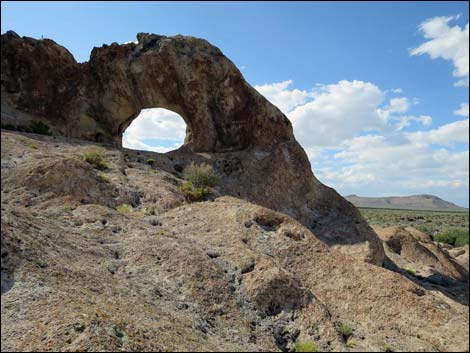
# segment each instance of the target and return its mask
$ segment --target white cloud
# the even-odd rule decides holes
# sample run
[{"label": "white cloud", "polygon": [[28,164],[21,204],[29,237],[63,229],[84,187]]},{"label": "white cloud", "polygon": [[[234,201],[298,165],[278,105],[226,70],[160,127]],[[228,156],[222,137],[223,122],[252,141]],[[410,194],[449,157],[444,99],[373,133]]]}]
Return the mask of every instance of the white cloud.
[{"label": "white cloud", "polygon": [[[123,135],[123,147],[134,149],[155,151],[158,152],[166,152],[174,149],[183,144],[186,132],[186,124],[180,115],[171,111],[161,108],[143,109],[137,118],[133,120],[130,126],[128,127]],[[152,146],[145,143],[142,140],[155,139],[167,141],[165,146]],[[171,147],[166,146],[170,144]]]},{"label": "white cloud", "polygon": [[461,79],[456,82],[454,86],[468,86],[469,68],[469,23],[463,28],[457,25],[452,27],[448,26],[450,21],[458,19],[460,16],[453,16],[449,17],[436,17],[428,19],[419,25],[419,29],[428,40],[418,47],[411,50],[410,55],[417,55],[428,54],[432,59],[441,58],[452,61],[454,66],[453,75]]},{"label": "white cloud", "polygon": [[410,121],[414,121],[421,124],[422,126],[427,127],[431,126],[432,122],[432,117],[431,117],[427,115],[422,115],[420,116],[402,116],[397,118],[398,122],[395,125],[396,129],[398,130],[402,130],[406,127],[410,126],[411,125]]},{"label": "white cloud", "polygon": [[[383,90],[371,83],[360,81],[341,81],[335,84],[321,85],[311,91],[313,95],[290,110],[283,110],[292,122],[295,135],[306,151],[316,175],[320,180],[346,194],[350,193],[374,195],[379,195],[385,192],[392,194],[433,193],[464,204],[469,202],[463,195],[468,195],[468,151],[459,151],[454,148],[457,142],[468,143],[468,119],[455,121],[429,130],[434,120],[428,115],[410,115],[409,111],[419,100],[405,97],[388,98],[386,93],[392,90]],[[274,95],[266,97],[276,104],[276,99],[287,96],[294,90],[290,88],[291,80],[264,86],[276,87]],[[468,104],[462,104],[455,113],[463,116],[468,115]]]},{"label": "white cloud", "polygon": [[384,98],[384,93],[373,84],[361,81],[344,81],[334,84],[322,86],[319,91],[315,92],[313,100],[294,109],[287,114],[293,124],[296,135],[302,145],[308,147],[315,146],[332,147],[336,146],[345,139],[355,136],[358,132],[377,129],[385,125],[378,109]]},{"label": "white cloud", "polygon": [[453,114],[467,117],[469,117],[469,104],[467,103],[461,103],[459,109],[453,112],[455,113]]},{"label": "white cloud", "polygon": [[310,91],[302,91],[289,88],[293,81],[287,81],[255,87],[274,104],[278,106],[292,121],[296,137],[307,150],[314,148],[336,147],[343,141],[363,132],[377,131],[394,129],[401,130],[410,125],[413,121],[424,126],[430,126],[432,118],[426,115],[416,116],[404,115],[409,109],[412,104],[416,104],[415,100],[411,101],[406,97],[397,97],[390,99],[385,105],[386,91],[381,90],[372,83],[361,81],[348,81],[344,80],[335,84],[325,85],[320,85]]},{"label": "white cloud", "polygon": [[335,163],[323,169],[319,169],[315,171],[320,180],[335,187],[345,194],[356,193],[365,196],[377,196],[385,192],[391,195],[405,195],[427,193],[439,194],[446,199],[453,200],[468,205],[469,171],[469,151],[452,151],[444,148],[434,149],[429,145],[417,144],[410,140],[404,140],[398,143],[393,138],[379,135],[372,136],[360,136],[344,142],[342,150],[335,154]]},{"label": "white cloud", "polygon": [[127,135],[125,135],[124,134],[122,143],[123,147],[130,149],[138,150],[151,151],[155,152],[164,153],[177,149],[180,145],[181,144],[176,144],[170,147],[164,146],[155,146],[149,145],[145,143],[138,139],[131,137]]},{"label": "white cloud", "polygon": [[312,92],[296,89],[288,89],[293,84],[293,80],[288,80],[283,82],[268,84],[254,86],[258,91],[266,97],[283,112],[286,113],[296,107],[303,104],[309,100],[313,96]]},{"label": "white cloud", "polygon": [[403,113],[409,110],[409,102],[407,98],[406,97],[402,97],[400,98],[393,98],[391,99],[389,105],[386,107],[390,113]]},{"label": "white cloud", "polygon": [[407,134],[407,137],[413,142],[420,145],[439,144],[445,146],[451,145],[456,142],[469,142],[469,121],[470,120],[466,119],[453,122],[442,126],[436,129],[431,130],[427,131],[419,131]]}]

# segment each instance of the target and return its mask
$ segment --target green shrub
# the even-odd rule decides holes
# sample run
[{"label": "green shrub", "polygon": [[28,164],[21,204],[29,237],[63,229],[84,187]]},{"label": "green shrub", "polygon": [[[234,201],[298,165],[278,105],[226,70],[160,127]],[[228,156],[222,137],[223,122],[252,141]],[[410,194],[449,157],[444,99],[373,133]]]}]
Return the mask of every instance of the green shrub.
[{"label": "green shrub", "polygon": [[466,230],[462,229],[453,229],[451,230],[437,234],[433,236],[433,240],[436,241],[445,243],[449,244],[453,246],[463,246],[467,244],[469,244],[469,231],[467,228]]},{"label": "green shrub", "polygon": [[150,158],[148,159],[147,160],[147,164],[151,166],[155,164],[155,159],[151,158]]},{"label": "green shrub", "polygon": [[100,172],[101,173],[98,173],[97,177],[100,182],[106,183],[110,183],[110,178],[106,175],[104,173]]},{"label": "green shrub", "polygon": [[50,129],[48,125],[40,121],[32,121],[30,125],[30,129],[32,133],[40,134],[45,135],[51,135]]},{"label": "green shrub", "polygon": [[296,352],[317,352],[317,348],[315,343],[312,341],[303,341],[296,344],[295,349]]},{"label": "green shrub", "polygon": [[204,164],[196,165],[193,161],[189,166],[185,167],[183,171],[183,178],[187,181],[191,183],[195,188],[212,187],[216,185],[218,181],[218,177],[211,166],[207,164],[202,163]]},{"label": "green shrub", "polygon": [[353,331],[351,327],[349,325],[345,324],[344,323],[341,327],[341,333],[346,342],[350,335],[351,337]]},{"label": "green shrub", "polygon": [[416,271],[412,269],[405,269],[405,271],[409,274],[413,276],[416,276]]},{"label": "green shrub", "polygon": [[181,190],[185,196],[188,201],[192,202],[205,201],[209,193],[208,189],[205,187],[196,187],[190,182],[186,182],[181,185]]},{"label": "green shrub", "polygon": [[98,148],[90,148],[85,151],[83,155],[84,156],[84,160],[90,164],[91,164],[96,168],[102,170],[106,169],[107,167],[103,160],[104,152],[102,149]]},{"label": "green shrub", "polygon": [[129,205],[127,204],[120,204],[116,209],[117,211],[121,213],[128,214],[133,212],[133,208]]},{"label": "green shrub", "polygon": [[394,350],[392,346],[390,346],[392,345],[388,343],[384,345],[384,352],[394,352]]}]

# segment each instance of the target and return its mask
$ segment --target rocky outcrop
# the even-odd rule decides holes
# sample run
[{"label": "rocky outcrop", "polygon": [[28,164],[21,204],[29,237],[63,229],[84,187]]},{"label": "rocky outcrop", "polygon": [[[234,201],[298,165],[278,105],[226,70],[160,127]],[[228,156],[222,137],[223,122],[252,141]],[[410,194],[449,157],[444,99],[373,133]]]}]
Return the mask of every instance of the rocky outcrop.
[{"label": "rocky outcrop", "polygon": [[178,168],[191,161],[200,160],[213,165],[221,176],[222,193],[243,198],[255,203],[290,215],[315,232],[319,238],[332,247],[339,247],[344,252],[380,266],[384,255],[382,244],[354,206],[345,200],[333,190],[323,185],[313,176],[307,156],[295,139],[288,119],[244,80],[239,70],[218,49],[202,39],[182,36],[169,37],[141,33],[137,35],[138,43],[104,45],[93,49],[88,63],[77,63],[68,51],[51,40],[39,40],[20,36],[10,31],[2,36],[1,79],[2,101],[2,124],[20,127],[36,120],[49,124],[53,134],[120,145],[123,132],[143,108],[166,108],[180,114],[187,124],[186,142],[179,150],[169,153],[171,159]]},{"label": "rocky outcrop", "polygon": [[375,225],[373,228],[385,244],[385,250],[388,257],[397,265],[401,268],[423,278],[433,280],[437,277],[442,278],[446,277],[458,281],[468,281],[469,271],[451,257],[446,250],[435,244],[430,236],[412,227],[398,227],[398,226],[383,228]]},{"label": "rocky outcrop", "polygon": [[[464,351],[468,349],[468,303],[462,303],[436,284],[431,287],[408,276],[358,260],[324,244],[315,233],[288,216],[234,197],[224,196],[208,202],[186,203],[179,187],[183,181],[174,170],[170,155],[116,149],[102,146],[107,170],[99,171],[83,162],[83,153],[94,144],[78,140],[2,131],[1,142],[1,266],[2,270],[1,325],[1,351],[294,351],[296,344],[313,341],[319,351],[384,351],[386,346],[395,351]],[[133,203],[131,212],[120,213],[114,207],[122,202]],[[344,324],[352,327],[352,335],[346,339],[341,329]],[[148,158],[156,160],[150,165],[146,163]],[[96,177],[100,171],[105,177]]]}]

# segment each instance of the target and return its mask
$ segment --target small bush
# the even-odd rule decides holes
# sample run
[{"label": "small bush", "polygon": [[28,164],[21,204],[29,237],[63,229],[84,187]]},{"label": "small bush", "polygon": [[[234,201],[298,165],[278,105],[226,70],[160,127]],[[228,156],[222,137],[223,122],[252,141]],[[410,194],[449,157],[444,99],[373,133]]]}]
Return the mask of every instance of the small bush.
[{"label": "small bush", "polygon": [[296,344],[295,349],[296,352],[317,352],[317,348],[315,343],[311,341],[304,341]]},{"label": "small bush", "polygon": [[32,121],[30,125],[30,129],[32,133],[40,134],[45,135],[52,135],[52,134],[48,125],[40,121]]},{"label": "small bush", "polygon": [[192,202],[205,201],[209,193],[208,189],[205,187],[196,187],[190,182],[186,182],[181,185],[181,190],[185,196],[188,201]]},{"label": "small bush", "polygon": [[392,345],[388,343],[384,345],[384,352],[394,352],[394,350],[392,346],[390,346]]},{"label": "small bush", "polygon": [[38,146],[35,144],[30,142],[26,142],[25,145],[30,148],[34,149],[38,149]]},{"label": "small bush", "polygon": [[434,241],[446,243],[456,247],[463,246],[470,243],[469,242],[469,230],[459,229],[454,229],[446,232],[437,234],[432,237]]},{"label": "small bush", "polygon": [[106,175],[104,173],[100,172],[97,176],[99,181],[103,183],[110,183],[110,178]]},{"label": "small bush", "polygon": [[106,164],[103,161],[104,152],[102,149],[96,148],[91,148],[87,150],[86,150],[83,155],[84,156],[84,160],[98,169],[103,170],[107,168]]},{"label": "small bush", "polygon": [[133,208],[129,205],[127,204],[120,204],[116,209],[117,211],[121,213],[128,214],[133,212]]},{"label": "small bush", "polygon": [[72,208],[71,204],[67,202],[66,204],[65,202],[63,208],[64,212],[71,212]]},{"label": "small bush", "polygon": [[345,324],[344,323],[341,327],[341,334],[342,334],[345,341],[351,336],[353,331],[351,327],[349,325]]},{"label": "small bush", "polygon": [[405,269],[406,272],[411,275],[416,277],[416,271],[412,269]]},{"label": "small bush", "polygon": [[153,166],[155,163],[155,159],[150,158],[148,159],[147,160],[147,164],[151,166]]},{"label": "small bush", "polygon": [[185,167],[183,171],[183,178],[187,181],[191,183],[196,188],[210,187],[214,187],[218,182],[218,178],[216,174],[211,166],[207,164],[202,163],[204,164],[196,165],[193,161],[189,166]]}]

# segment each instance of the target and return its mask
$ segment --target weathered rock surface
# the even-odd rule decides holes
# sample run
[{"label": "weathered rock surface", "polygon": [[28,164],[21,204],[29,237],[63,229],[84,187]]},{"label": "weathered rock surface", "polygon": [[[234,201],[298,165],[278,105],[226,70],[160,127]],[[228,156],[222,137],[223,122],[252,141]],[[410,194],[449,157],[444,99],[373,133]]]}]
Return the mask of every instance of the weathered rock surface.
[{"label": "weathered rock surface", "polygon": [[[244,80],[239,70],[218,49],[202,39],[182,36],[169,37],[142,33],[138,34],[138,44],[112,44],[93,49],[88,62],[78,64],[67,50],[49,39],[41,40],[20,36],[10,31],[1,36],[1,60],[2,124],[24,127],[36,120],[47,123],[54,134],[94,141],[120,144],[123,132],[142,109],[159,107],[169,109],[181,115],[187,124],[187,132],[184,146],[170,154],[174,164],[180,167],[194,160],[201,160],[214,166],[223,177],[221,193],[244,198],[255,203],[290,215],[316,233],[323,241],[365,261],[381,265],[384,254],[382,244],[354,206],[345,200],[333,190],[323,185],[313,176],[307,156],[295,139],[288,119]],[[69,165],[73,170],[78,165]]]},{"label": "weathered rock surface", "polygon": [[397,226],[384,228],[377,226],[373,226],[374,230],[384,242],[385,246],[386,255],[402,268],[409,270],[416,271],[418,275],[424,277],[433,276],[437,274],[446,276],[458,281],[468,281],[468,271],[451,257],[446,250],[435,244],[430,236],[412,227],[401,227]]},{"label": "weathered rock surface", "polygon": [[[469,306],[441,288],[368,263],[329,247],[308,229],[288,216],[240,199],[224,196],[209,202],[186,204],[178,187],[181,183],[169,155],[106,148],[105,161],[109,168],[103,172],[109,180],[97,178],[97,171],[83,162],[83,153],[92,143],[61,138],[2,131],[1,142],[1,218],[2,264],[1,351],[267,351],[292,350],[296,343],[309,340],[314,341],[320,351],[383,351],[386,343],[398,351],[468,351]],[[123,202],[134,202],[134,212],[123,214],[113,208]],[[346,323],[354,329],[352,335],[346,343],[339,328]],[[151,167],[146,162],[148,156],[156,160]]]},{"label": "weathered rock surface", "polygon": [[468,271],[469,271],[469,246],[468,244],[462,247],[458,247],[451,249],[448,250],[449,255],[453,258],[460,264]]}]

